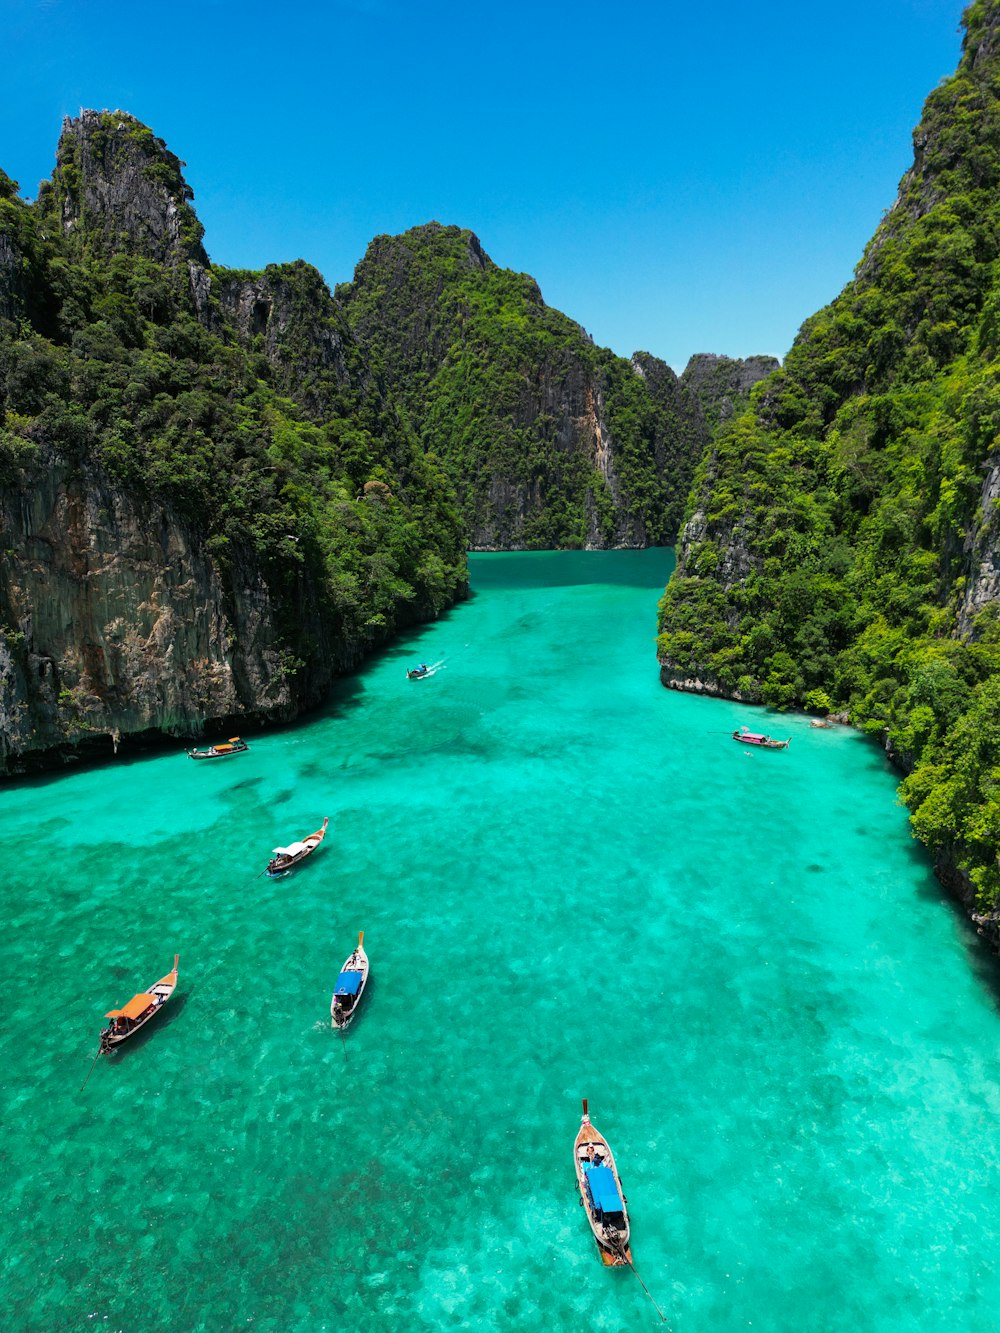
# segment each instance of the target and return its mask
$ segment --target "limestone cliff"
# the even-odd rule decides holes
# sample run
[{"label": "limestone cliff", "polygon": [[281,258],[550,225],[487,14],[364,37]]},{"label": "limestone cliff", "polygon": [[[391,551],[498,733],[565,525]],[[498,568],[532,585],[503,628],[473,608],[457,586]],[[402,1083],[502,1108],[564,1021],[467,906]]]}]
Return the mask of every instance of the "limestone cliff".
[{"label": "limestone cliff", "polygon": [[275,602],[251,551],[235,552],[221,570],[200,534],[166,506],[122,490],[95,464],[73,465],[45,450],[24,478],[31,484],[0,492],[0,513],[6,550],[0,596],[0,766],[11,769],[37,765],[81,746],[98,751],[126,737],[156,732],[197,736],[208,717],[224,724],[287,718],[321,697],[338,666],[347,665],[305,579],[301,604],[307,630],[317,640],[317,656],[307,676],[284,672],[288,642],[278,628]]},{"label": "limestone cliff", "polygon": [[960,635],[973,639],[988,631],[989,623],[1000,611],[1000,456],[993,452],[983,463],[985,475],[976,511],[967,533],[964,553],[968,563],[968,570],[959,610],[957,630]]},{"label": "limestone cliff", "polygon": [[183,163],[146,126],[127,113],[84,110],[76,119],[65,119],[57,150],[57,166],[51,182],[43,183],[38,196],[39,211],[84,248],[101,250],[106,256],[125,254],[146,258],[173,268],[190,263],[205,267],[209,261],[202,245],[203,230],[190,204],[194,194],[182,176]]},{"label": "limestone cliff", "polygon": [[228,323],[243,344],[253,346],[257,338],[282,390],[299,398],[311,413],[323,415],[333,411],[342,392],[370,385],[370,375],[341,310],[317,270],[299,260],[293,264],[271,265],[259,272],[215,271],[214,292],[224,324]]}]

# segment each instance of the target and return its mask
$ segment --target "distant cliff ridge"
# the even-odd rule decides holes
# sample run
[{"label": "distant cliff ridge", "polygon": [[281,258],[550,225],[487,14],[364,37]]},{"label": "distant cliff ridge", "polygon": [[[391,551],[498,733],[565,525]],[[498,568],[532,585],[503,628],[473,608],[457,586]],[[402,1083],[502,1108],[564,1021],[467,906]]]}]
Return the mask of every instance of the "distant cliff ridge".
[{"label": "distant cliff ridge", "polygon": [[681,376],[681,381],[695,396],[701,405],[706,421],[713,430],[749,406],[750,389],[780,367],[780,363],[775,357],[757,356],[741,359],[706,353],[692,355]]},{"label": "distant cliff ridge", "polygon": [[630,363],[597,346],[577,323],[546,305],[533,278],[497,268],[472,232],[432,222],[395,237],[377,236],[357,267],[353,282],[336,289],[351,327],[414,426],[425,449],[439,458],[454,484],[471,546],[477,549],[636,546],[673,542],[693,471],[709,435],[698,403],[665,364],[645,354]]}]

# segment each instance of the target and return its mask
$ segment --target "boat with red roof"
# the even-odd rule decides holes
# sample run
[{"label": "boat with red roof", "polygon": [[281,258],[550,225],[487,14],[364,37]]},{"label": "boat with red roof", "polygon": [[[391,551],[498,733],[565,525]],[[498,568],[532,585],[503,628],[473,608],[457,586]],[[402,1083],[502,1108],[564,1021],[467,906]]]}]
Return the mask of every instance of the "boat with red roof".
[{"label": "boat with red roof", "polygon": [[239,736],[230,738],[224,743],[213,744],[203,749],[192,748],[187,752],[189,757],[195,760],[206,760],[228,758],[240,753],[248,751],[250,747]]},{"label": "boat with red roof", "polygon": [[782,740],[773,738],[769,735],[751,732],[744,726],[732,733],[732,739],[748,745],[769,749],[783,749],[788,747],[790,743],[790,738]]}]

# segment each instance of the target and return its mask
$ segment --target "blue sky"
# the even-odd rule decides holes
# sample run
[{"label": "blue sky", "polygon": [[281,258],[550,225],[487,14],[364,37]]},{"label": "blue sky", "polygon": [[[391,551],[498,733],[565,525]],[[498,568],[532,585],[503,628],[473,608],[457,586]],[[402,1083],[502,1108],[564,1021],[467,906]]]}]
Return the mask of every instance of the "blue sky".
[{"label": "blue sky", "polygon": [[300,257],[315,263],[331,285],[349,278],[372,236],[433,220],[473,228],[496,263],[533,274],[547,299],[620,354],[647,349],[680,370],[694,351],[785,354],[801,322],[844,286],[911,160],[911,134],[927,92],[958,63],[960,3],[950,0],[841,0],[836,4],[722,0],[710,5],[639,0],[627,7],[584,0],[479,5],[442,0],[292,0],[287,4],[209,0],[109,5],[80,0],[0,0],[0,48],[5,52],[0,94],[0,164],[30,197],[52,168],[61,118],[84,107],[126,109],[148,123],[184,161],[213,261],[249,268]]}]

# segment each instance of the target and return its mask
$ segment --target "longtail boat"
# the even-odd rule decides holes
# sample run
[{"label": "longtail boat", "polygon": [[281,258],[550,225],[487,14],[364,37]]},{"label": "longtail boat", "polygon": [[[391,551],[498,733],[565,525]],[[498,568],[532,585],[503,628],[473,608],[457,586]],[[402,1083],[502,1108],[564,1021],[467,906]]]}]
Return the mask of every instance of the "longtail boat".
[{"label": "longtail boat", "polygon": [[574,1144],[574,1162],[581,1198],[603,1262],[607,1266],[631,1266],[632,1258],[629,1242],[630,1228],[627,1205],[611,1150],[606,1140],[591,1123],[588,1112],[588,1101],[584,1098],[582,1122]]},{"label": "longtail boat", "polygon": [[732,733],[732,739],[745,744],[770,749],[783,749],[788,747],[790,743],[790,738],[783,740],[773,738],[765,734],[751,732],[744,726]]},{"label": "longtail boat", "polygon": [[325,817],[322,827],[299,841],[291,843],[286,847],[273,848],[272,856],[264,873],[270,878],[279,877],[287,873],[317,849],[325,837],[329,819]]},{"label": "longtail boat", "polygon": [[187,751],[189,757],[195,760],[206,760],[228,758],[242,752],[248,751],[250,747],[239,737],[230,738],[227,742],[212,745],[206,748],[200,749],[194,748]]},{"label": "longtail boat", "polygon": [[99,1053],[108,1053],[137,1033],[147,1022],[157,1014],[173,993],[177,984],[179,955],[175,955],[173,968],[169,973],[150,986],[147,991],[137,994],[121,1008],[110,1011],[106,1014],[111,1024],[101,1032]]},{"label": "longtail boat", "polygon": [[349,1026],[357,1011],[367,982],[370,968],[368,957],[363,947],[364,932],[361,930],[357,947],[345,961],[342,966],[335,985],[331,1003],[331,1013],[332,1025],[343,1030]]},{"label": "longtail boat", "polygon": [[431,674],[429,665],[425,663],[421,663],[416,668],[407,669],[407,678],[410,680],[418,680],[426,677]]}]

